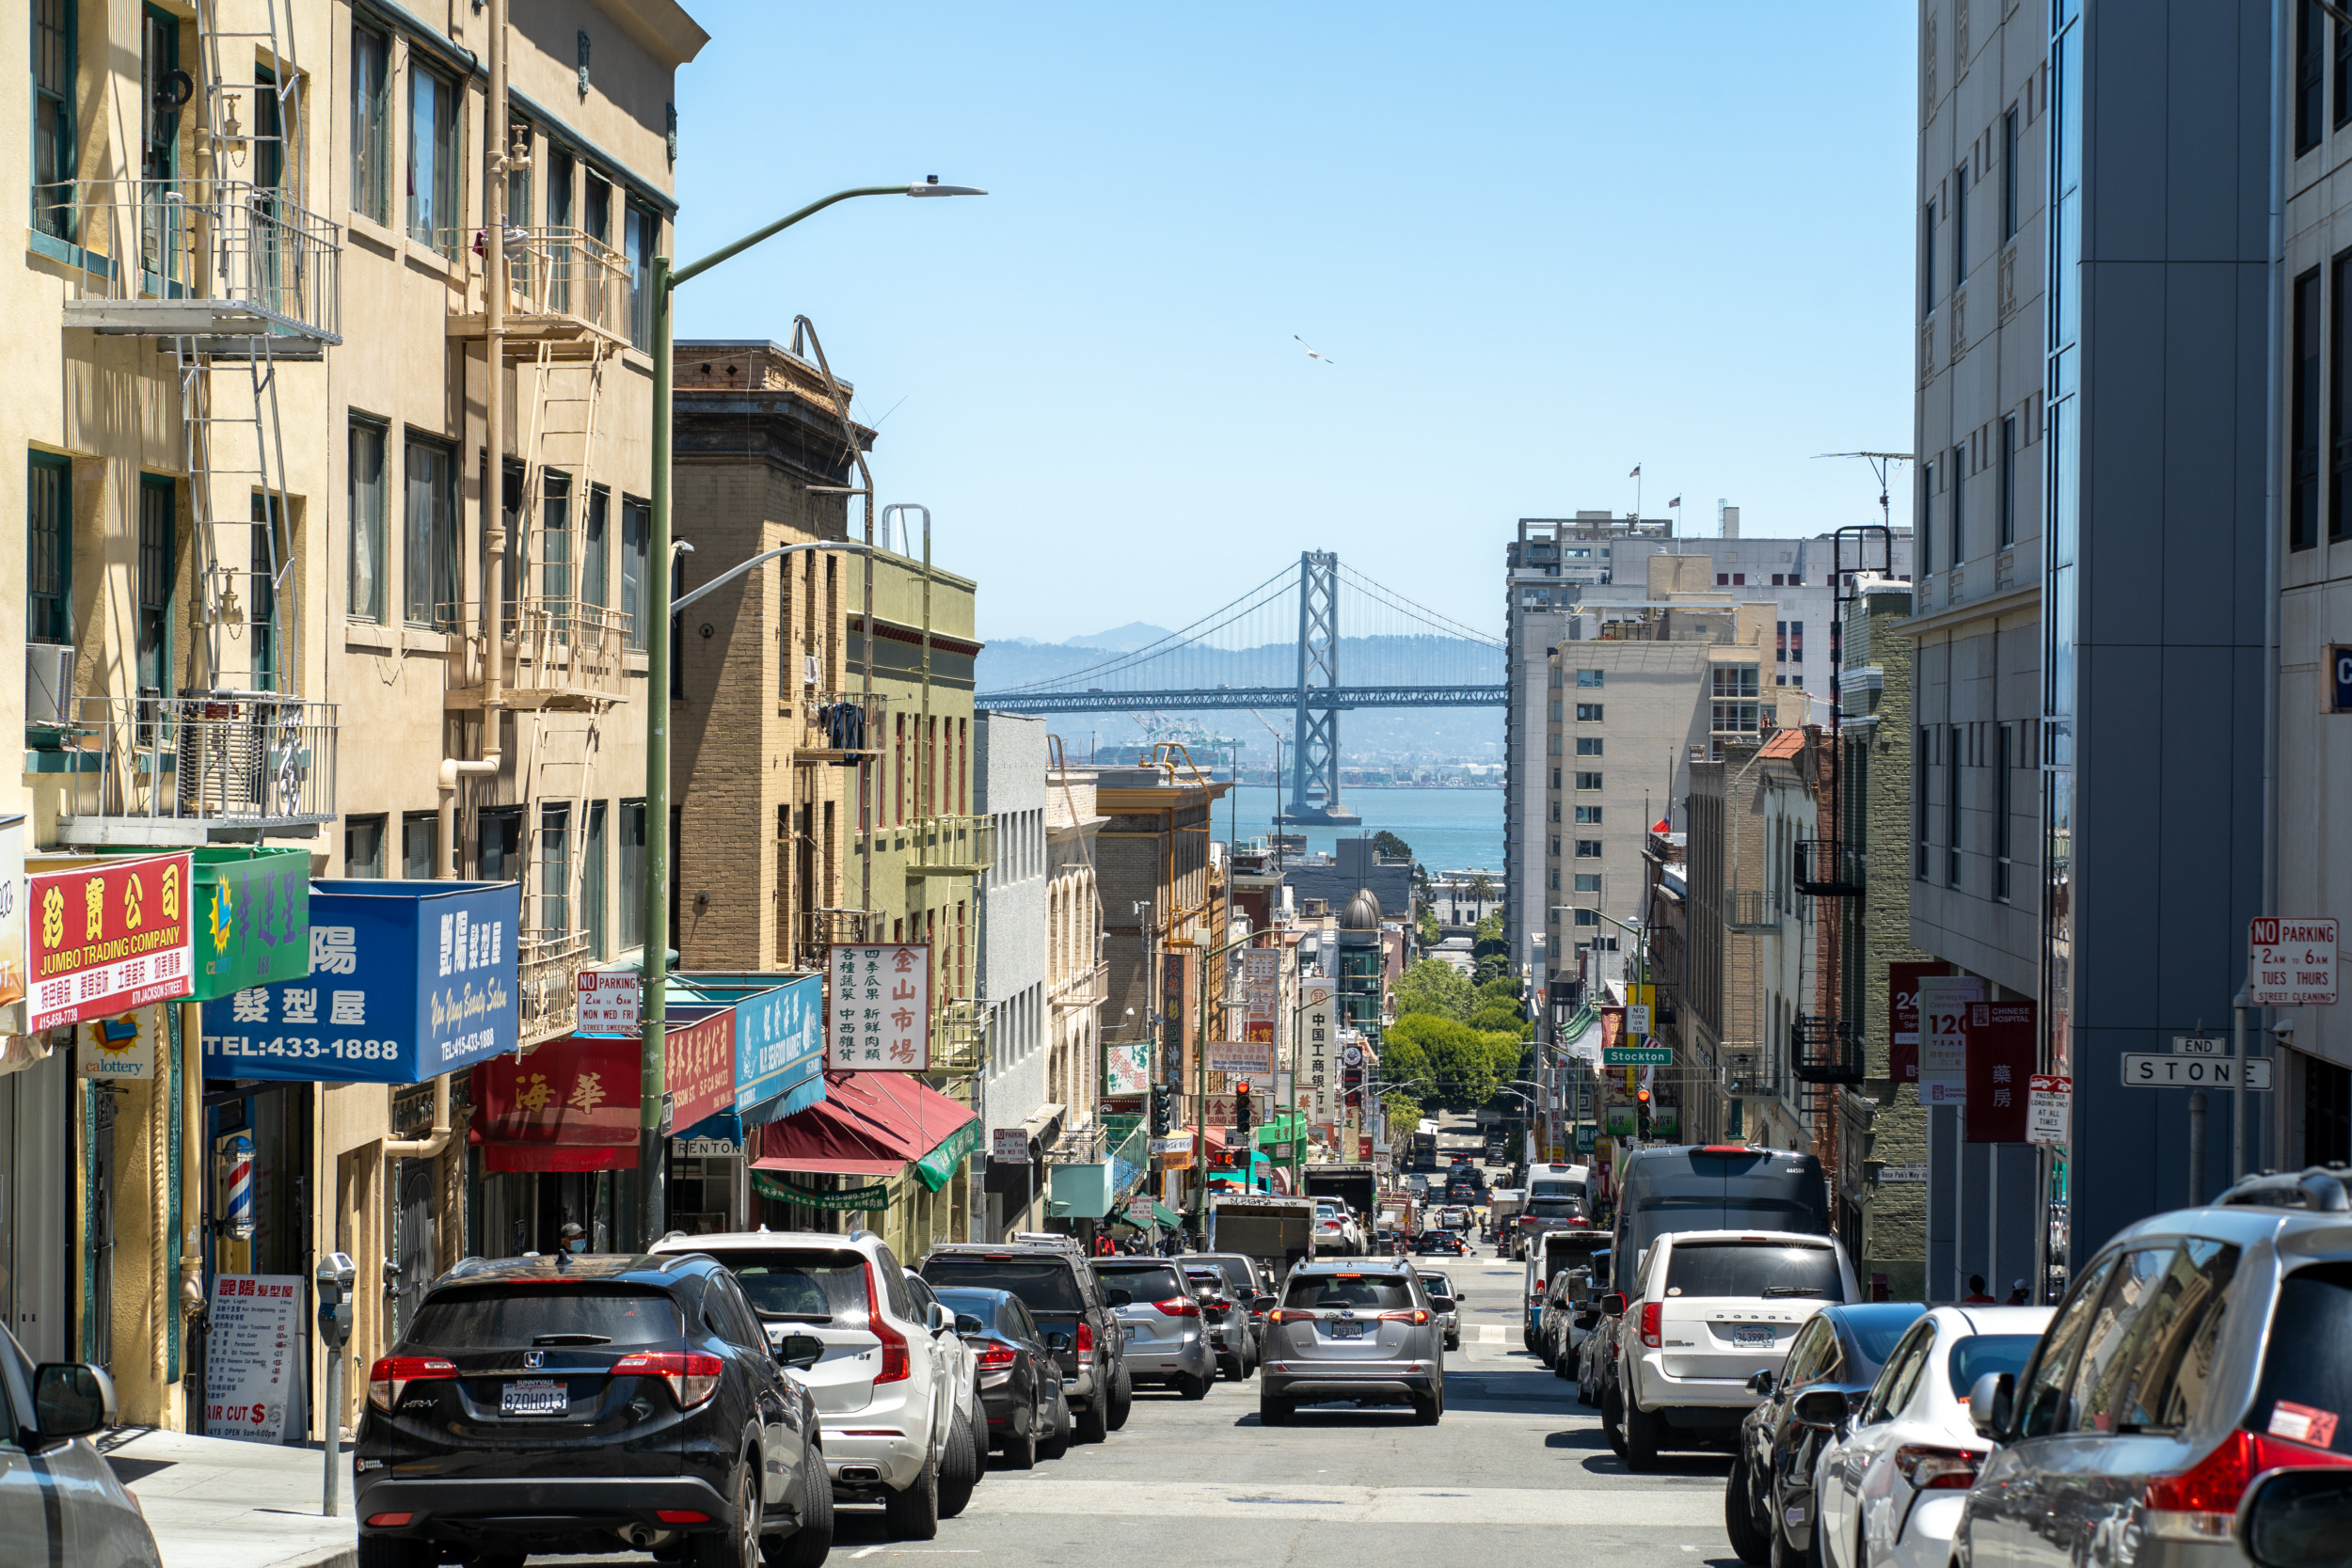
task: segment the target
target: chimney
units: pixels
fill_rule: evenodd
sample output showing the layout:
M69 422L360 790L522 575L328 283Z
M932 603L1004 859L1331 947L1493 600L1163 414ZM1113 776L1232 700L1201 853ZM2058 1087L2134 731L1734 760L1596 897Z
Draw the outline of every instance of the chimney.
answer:
M1735 540L1740 537L1740 508L1726 504L1724 499L1719 498L1718 508L1719 536L1724 539Z

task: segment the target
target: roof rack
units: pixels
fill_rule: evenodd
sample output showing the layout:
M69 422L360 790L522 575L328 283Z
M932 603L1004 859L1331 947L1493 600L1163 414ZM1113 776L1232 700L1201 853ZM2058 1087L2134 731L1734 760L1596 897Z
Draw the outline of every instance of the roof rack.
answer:
M2323 1212L2352 1212L2352 1192L2347 1192L2347 1183L2352 1181L2352 1170L2342 1164L2314 1165L2296 1174L2267 1171L2243 1178L2217 1200L2219 1205L2296 1208Z

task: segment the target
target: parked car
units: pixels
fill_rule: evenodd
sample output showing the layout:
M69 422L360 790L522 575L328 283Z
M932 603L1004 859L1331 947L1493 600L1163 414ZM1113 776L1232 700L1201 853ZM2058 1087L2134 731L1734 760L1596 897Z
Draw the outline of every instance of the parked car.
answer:
M1220 1371L1233 1382L1245 1381L1254 1370L1258 1362L1254 1335L1248 1316L1249 1301L1234 1295L1223 1272L1212 1265L1197 1263L1188 1256L1181 1260L1186 1283L1200 1307L1213 1355Z
M1954 1558L1976 1568L2026 1568L2026 1564L2119 1560L2126 1541L2137 1548L2136 1568L2201 1568L2248 1560L2235 1518L2252 1480L2268 1471L2352 1466L2352 1188L2342 1166L2245 1179L2211 1206L2159 1214L2122 1230L2081 1268L2022 1371L1983 1373L1970 1392L1970 1424L1992 1442L1953 1536ZM2340 1561L2347 1536L2339 1523L2325 1549Z
M1604 1296L1603 1309L1620 1318L1614 1379L1603 1394L1602 1422L1612 1445L1636 1472L1654 1468L1661 1449L1728 1445L1759 1398L1748 1382L1760 1370L1778 1374L1800 1326L1824 1305L1860 1300L1860 1290L1841 1244L1834 1237L1788 1232L1695 1230L1661 1234L1652 1243L1630 1290Z
M1560 1268L1548 1283L1536 1330L1536 1355L1562 1379L1572 1380L1578 1376L1578 1353L1592 1322L1597 1318L1589 1264Z
M955 1317L956 1333L974 1357L989 1445L1015 1469L1033 1469L1054 1419L1060 1377L1059 1364L1025 1307L1008 1291L950 1289L937 1291L937 1298Z
M1827 1185L1817 1156L1737 1144L1644 1148L1628 1155L1619 1181L1619 1196L1612 1246L1615 1263L1614 1290L1627 1292L1644 1267L1647 1251L1657 1237L1678 1230L1730 1229L1829 1235Z
M2050 1307L1940 1307L1927 1311L1896 1348L1848 1430L1820 1461L1813 1539L1824 1568L1946 1568L1951 1560L1951 1540L1979 1465L1991 1446L1970 1424L1965 1398L1983 1372L2020 1371L2053 1315Z
M824 1354L801 1375L814 1395L822 1426L823 1455L837 1500L884 1504L888 1529L903 1539L931 1539L939 1518L959 1514L986 1465L964 1364L949 1315L918 1306L905 1270L880 1237L860 1228L846 1235L760 1231L667 1236L651 1250L664 1259L706 1253L724 1265L745 1292L772 1349L796 1331L816 1337Z
M1343 1400L1366 1404L1410 1403L1421 1425L1439 1422L1444 1405L1441 1335L1434 1309L1417 1274L1403 1265L1315 1259L1297 1265L1288 1277L1280 1304L1269 1313L1269 1354L1260 1373L1260 1417L1262 1425L1284 1425L1299 1405Z
M15 1543L22 1560L90 1565L94 1568L160 1568L160 1556L141 1508L88 1438L117 1422L117 1405L111 1379L98 1368L71 1363L34 1364L7 1326L0 1324L0 1473L26 1481L44 1471L49 1480L29 1485L0 1482L0 1538Z
M1818 1465L1863 1402L1903 1336L1926 1309L1918 1303L1862 1303L1823 1307L1797 1332L1780 1372L1758 1370L1748 1384L1762 1399L1742 1423L1725 1491L1726 1529L1736 1554L1757 1568L1779 1556L1803 1562L1815 1559Z
M1421 1269L1419 1273L1424 1289L1438 1318L1444 1350L1457 1350L1461 1347L1458 1294L1449 1275L1438 1270Z
M1186 1264L1212 1264L1224 1275L1231 1293L1247 1307L1252 1331L1251 1364L1263 1360L1265 1333L1265 1309L1258 1298L1270 1297L1277 1284L1264 1264L1255 1258L1243 1253L1222 1252L1186 1255Z
M1526 1238L1521 1244L1524 1266L1522 1343L1531 1354L1542 1354L1538 1329L1550 1283L1565 1272L1590 1265L1590 1260L1609 1247L1609 1233L1594 1228L1588 1221L1579 1216L1561 1223L1560 1227Z
M1095 1444L1125 1423L1132 1399L1120 1316L1104 1297L1103 1286L1073 1241L1039 1239L999 1243L953 1243L932 1248L918 1270L934 1288L981 1288L1008 1290L1023 1301L1060 1362L1065 1394L1075 1417L1075 1441Z
M367 1568L431 1568L446 1552L469 1558L630 1550L681 1552L695 1565L758 1568L771 1537L784 1562L821 1564L832 1544L833 1497L818 1404L803 1378L832 1349L818 1333L797 1326L773 1346L744 1291L724 1266L707 1255L558 1257L463 1261L431 1286L390 1354L373 1363L354 1449L359 1561ZM859 1288L881 1294L874 1278L897 1279L896 1266L864 1272ZM936 1526L936 1485L927 1517Z
M1134 1386L1173 1386L1189 1400L1204 1398L1217 1376L1217 1363L1203 1310L1178 1263L1163 1258L1095 1259L1092 1268L1111 1302L1125 1338L1125 1365Z
M1622 1318L1597 1311L1578 1353L1577 1385L1579 1401L1590 1408L1601 1408L1613 1377L1616 1356L1616 1338L1622 1324Z
M943 1506L950 1517L961 1511L962 1503L956 1494L965 1494L986 1475L985 1454L989 1447L987 1418L976 1354L952 1328L953 1312L944 1307L926 1280L912 1270L902 1270L914 1301L915 1320L929 1323L944 1322L947 1326L933 1331L934 1340L941 1353L944 1375L959 1398L959 1413L972 1442L969 1485L959 1475L943 1475Z

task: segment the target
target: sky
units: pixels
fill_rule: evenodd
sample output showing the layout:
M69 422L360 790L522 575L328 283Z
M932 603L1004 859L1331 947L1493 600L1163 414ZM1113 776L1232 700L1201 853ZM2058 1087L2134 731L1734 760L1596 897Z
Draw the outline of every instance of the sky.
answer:
M1057 641L1136 620L1183 626L1314 547L1444 614L1500 632L1503 549L1519 518L1634 507L1654 517L1678 494L1682 533L1712 534L1718 497L1740 506L1745 535L1807 534L1877 518L1877 486L1866 465L1814 454L1910 444L1915 78L1913 8L1874 0L1643 5L945 5L685 0L712 40L679 74L678 255L691 260L830 190L927 177L988 187L987 198L844 202L680 291L676 336L788 340L805 313L879 436L871 459L879 499L929 505L938 564L978 580L980 636ZM1909 484L1897 482L1894 522L1907 525Z

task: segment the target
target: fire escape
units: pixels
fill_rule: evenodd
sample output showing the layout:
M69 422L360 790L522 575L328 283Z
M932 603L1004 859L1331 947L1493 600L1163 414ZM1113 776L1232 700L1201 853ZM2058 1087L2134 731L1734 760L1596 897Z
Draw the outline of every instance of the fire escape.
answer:
M302 207L304 83L280 0L241 8L260 28L223 29L218 0L197 0L198 76L174 71L148 85L146 149L138 173L72 182L37 193L36 229L62 245L70 279L62 325L104 336L147 339L172 357L179 385L194 605L167 611L196 633L182 672L170 669L168 632L141 638L134 689L56 702L45 715L72 778L57 833L68 844L185 844L315 833L336 816L336 709L300 696L302 598L279 419L279 366L320 359L336 344L341 227ZM180 176L176 150L179 116L199 99L194 178ZM59 698L75 685L70 664L44 673ZM223 55L250 61L232 81Z

